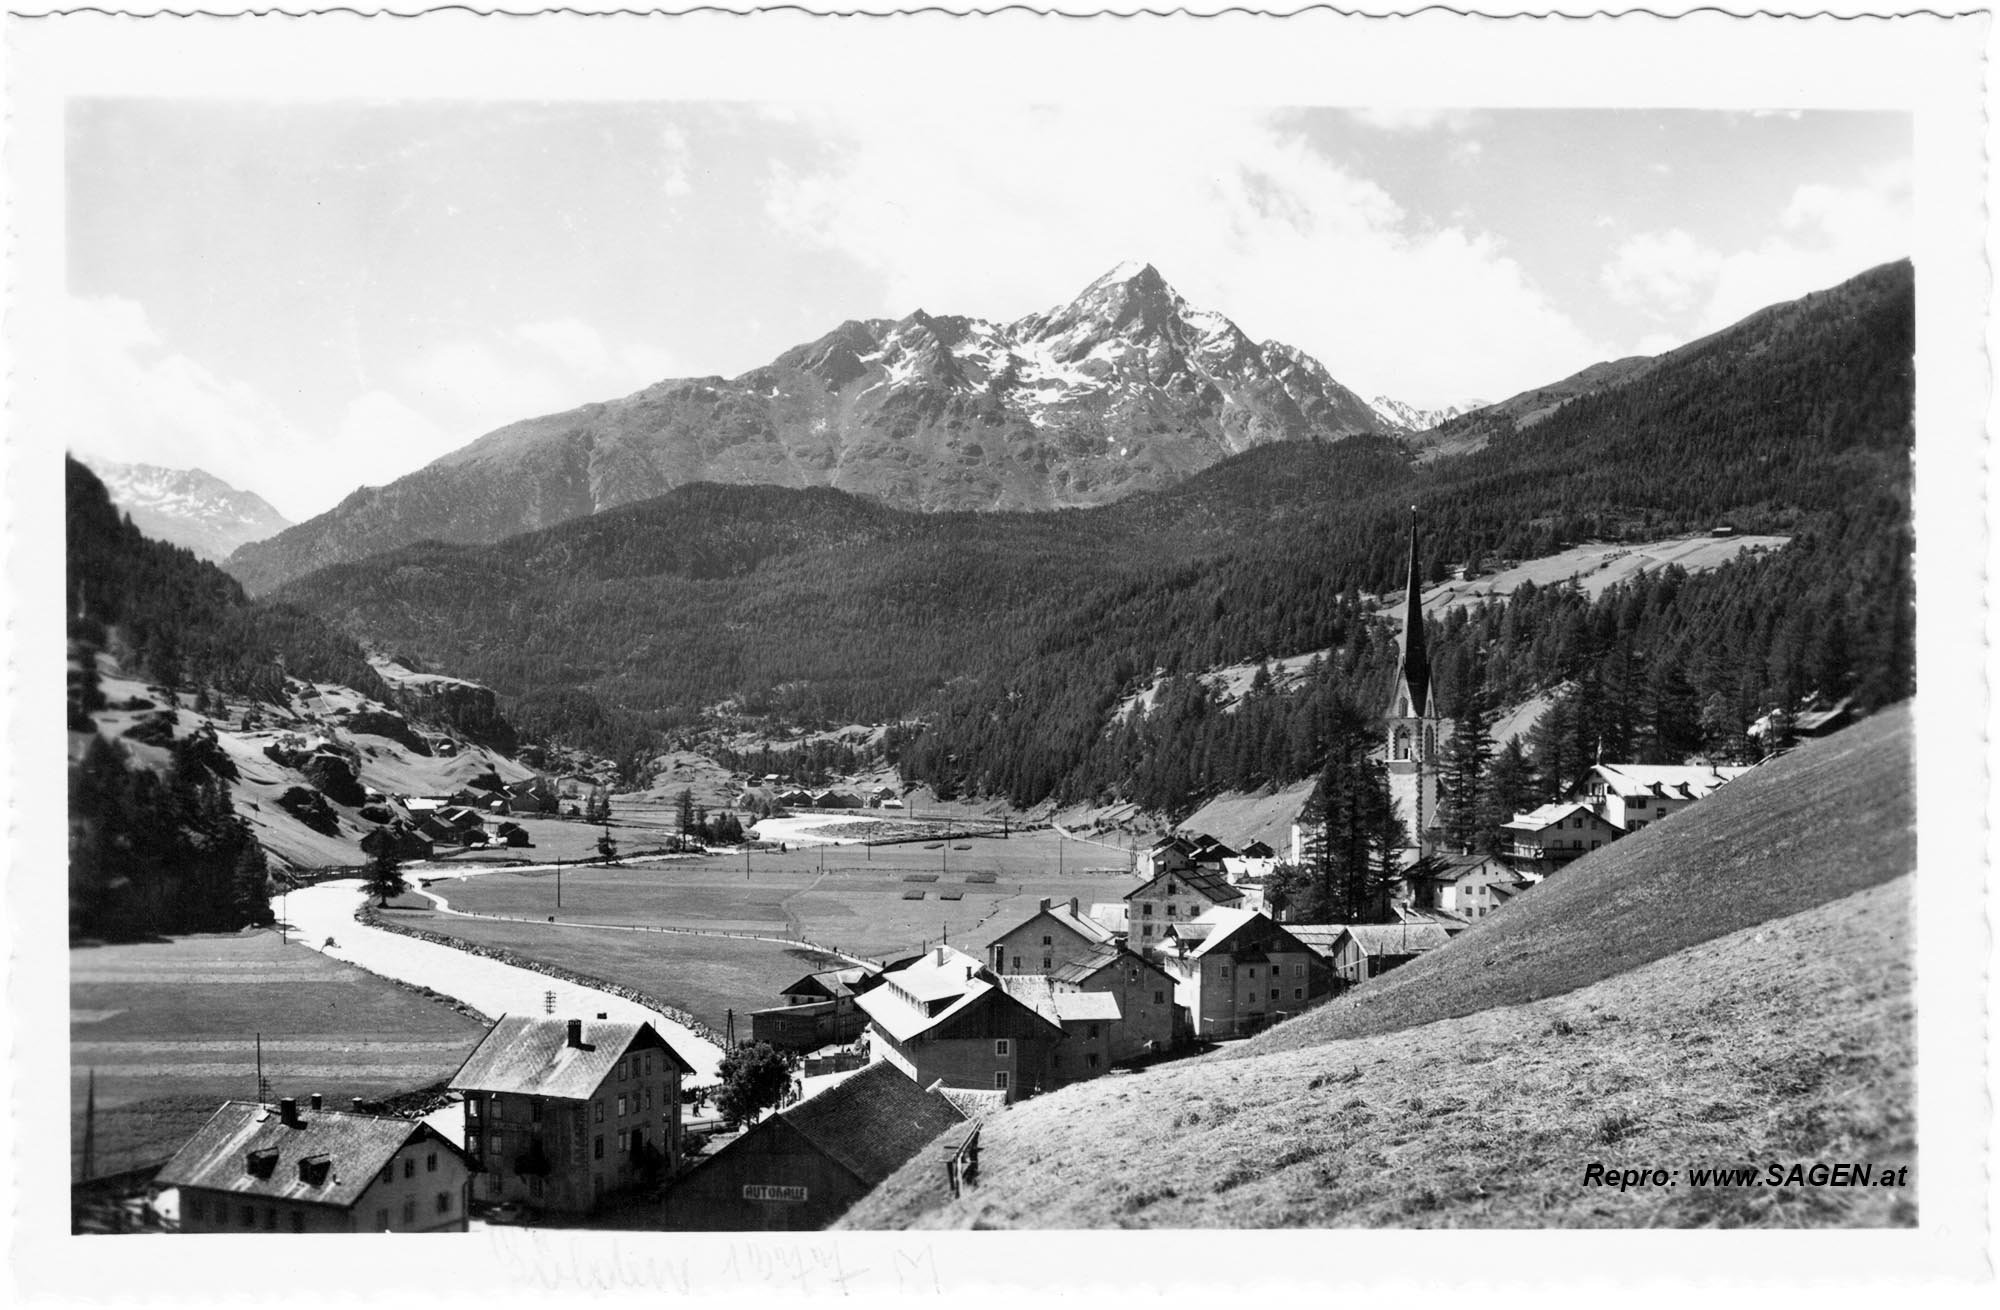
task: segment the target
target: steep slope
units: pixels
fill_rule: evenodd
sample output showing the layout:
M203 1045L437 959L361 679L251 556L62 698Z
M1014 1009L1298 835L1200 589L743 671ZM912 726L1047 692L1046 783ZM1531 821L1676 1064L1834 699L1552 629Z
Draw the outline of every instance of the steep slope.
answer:
M630 396L504 427L386 487L360 489L327 514L235 555L230 568L256 593L307 571L427 538L485 543L628 504L694 481L838 488L913 509L1034 509L1097 504L1168 483L1253 446L1286 439L1387 431L1390 425L1303 352L1276 342L1255 343L1224 315L1190 306L1150 264L1112 269L1069 303L1009 324L917 311L902 319L853 321L740 377L666 380Z
M1910 718L1902 708L1768 765L1693 807L1573 866L1475 930L1352 995L1218 1055L1068 1088L1013 1108L982 1131L980 1185L955 1202L943 1195L933 1161L903 1169L845 1217L842 1227L1903 1225L1914 1222L1914 1185L1862 1189L1678 1186L1626 1192L1584 1185L1587 1164L1678 1168L1846 1160L1900 1168L1914 1159Z
M130 516L141 532L152 539L188 548L201 558L220 563L241 545L270 537L294 525L260 496L236 488L200 469L173 469L138 463L122 463L85 457L84 462L101 478L114 504Z

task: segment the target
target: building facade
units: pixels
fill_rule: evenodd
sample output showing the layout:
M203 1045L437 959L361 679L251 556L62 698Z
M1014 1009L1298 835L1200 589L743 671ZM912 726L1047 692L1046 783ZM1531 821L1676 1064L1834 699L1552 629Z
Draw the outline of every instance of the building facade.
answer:
M1060 904L1044 897L1036 914L992 940L987 949L988 965L998 975L1048 974L1114 940L1112 930L1079 912L1079 902L1074 898Z
M1124 896L1127 907L1127 941L1143 952L1151 944L1163 939L1170 925L1194 920L1214 909L1239 907L1245 894L1218 872L1203 871L1190 867L1156 875Z
M604 1200L670 1178L681 1160L681 1083L694 1070L650 1024L625 1021L503 1017L449 1083L464 1095L465 1150L482 1167L474 1195L484 1202L517 1201L541 1211L586 1214Z
M1055 1086L1057 1073L1056 1048L1065 1037L1060 1023L1009 995L999 978L969 954L941 945L911 965L885 973L881 983L858 999L870 1020L870 1047L872 1059L892 1063L923 1088L942 1081L948 1087L1004 1092L1010 1103Z
M473 1171L467 1154L423 1122L322 1108L316 1096L307 1108L288 1098L275 1105L227 1101L156 1176L156 1184L179 1188L180 1231L187 1233L463 1232L467 1227Z
M1168 939L1154 952L1161 969L1176 980L1176 1002L1187 1010L1195 1037L1211 1039L1247 1036L1270 1024L1303 1012L1323 986L1315 987L1315 975L1325 967L1312 950L1263 913L1219 908L1193 921L1174 925Z

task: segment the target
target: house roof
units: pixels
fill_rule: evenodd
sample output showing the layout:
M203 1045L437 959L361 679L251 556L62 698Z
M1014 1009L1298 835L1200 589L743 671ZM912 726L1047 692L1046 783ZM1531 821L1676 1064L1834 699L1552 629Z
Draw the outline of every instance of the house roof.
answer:
M1445 945L1449 938L1441 924L1398 923L1388 924L1346 925L1345 932L1364 956L1383 954L1412 954L1430 950Z
M954 1088L946 1086L940 1081L928 1089L933 1093L940 1095L953 1104L969 1123L977 1123L1005 1110L1008 1104L1008 1092L999 1090Z
M663 1049L684 1075L695 1071L649 1023L598 1019L581 1021L582 1047L569 1045L566 1019L504 1015L448 1084L454 1090L513 1093L580 1101L592 1097L618 1060L635 1044Z
M1231 948L1240 946L1250 935L1244 931L1258 925L1267 930L1265 937L1249 949L1261 951L1270 937L1295 938L1290 925L1278 925L1261 911L1219 907L1210 909L1194 920L1170 926L1169 931L1177 940L1198 942L1187 954L1193 957L1222 953L1234 953Z
M857 1004L873 1022L898 1041L905 1041L938 1026L975 1005L997 990L1003 999L1009 999L990 972L974 958L947 945L927 953L920 961L886 975L882 984L856 997ZM1052 1024L1057 1021L1047 1015L1039 1015Z
M193 1187L241 1195L351 1207L397 1151L414 1138L434 1140L463 1160L461 1150L420 1121L338 1111L300 1109L298 1128L285 1125L278 1107L233 1100L224 1103L159 1172L156 1181L163 1185ZM250 1155L269 1151L270 1168L260 1174L250 1172ZM323 1175L302 1174L300 1162L318 1158L329 1164Z
M1009 975L1001 978L999 983L1008 995L1054 1023L1086 1021L1116 1021L1122 1017L1116 998L1112 994L1068 990L1055 985L1051 977L1043 975Z
M1093 903L1090 908L1088 917L1115 934L1125 932L1129 925L1129 908L1123 901L1106 903Z
M941 1133L967 1118L949 1098L923 1089L891 1063L879 1061L783 1112L780 1117L804 1138L871 1187L881 1182Z
M1147 891L1163 879L1174 879L1185 884L1187 888L1214 905L1223 906L1242 900L1243 892L1218 872L1196 869L1163 872L1125 894L1124 900L1129 901Z
M1058 983L1081 984L1105 968L1116 964L1122 956L1127 956L1132 954L1114 942L1106 941L1059 966L1047 976Z
M1319 955L1329 956L1337 939L1345 929L1346 925L1334 924L1323 924L1313 925L1288 923L1284 927L1295 939Z
M1712 766L1613 764L1600 763L1592 767L1589 776L1602 780L1609 792L1621 796L1640 796L1656 794L1656 788L1671 796L1704 797L1721 785L1747 772L1747 766Z
M1502 825L1503 829L1522 831L1537 831L1554 826L1578 811L1599 819L1607 825L1615 827L1584 803L1572 801L1558 801L1546 804L1524 814L1517 814L1514 819Z
M1091 943L1108 943L1114 939L1113 931L1093 918L1072 911L1068 901L1045 904L1018 924L993 937L995 942L1045 916Z

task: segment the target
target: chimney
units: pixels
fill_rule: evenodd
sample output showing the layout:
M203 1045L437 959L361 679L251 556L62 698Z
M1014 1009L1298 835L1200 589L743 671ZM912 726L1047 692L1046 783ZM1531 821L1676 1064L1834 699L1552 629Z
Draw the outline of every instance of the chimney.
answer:
M596 1018L600 1021L608 1020L608 1012L598 1012Z
M1078 916L1080 908L1078 898L1073 896L1069 900L1069 909L1072 916Z
M323 1108L323 1098L321 1093L313 1093L310 1097L310 1107L313 1112L320 1112Z
M283 1124L288 1127L298 1128L303 1126L299 1116L296 1098L287 1097L280 1100L280 1113Z
M1041 898L1039 908L1042 911L1048 911L1051 907L1052 902L1050 898Z
M582 1048L584 1044L582 1033L582 1019L569 1019L567 1023L567 1045L573 1048Z
M352 1112L358 1114L363 1113L363 1102L362 1098L356 1097L351 1099L351 1106Z

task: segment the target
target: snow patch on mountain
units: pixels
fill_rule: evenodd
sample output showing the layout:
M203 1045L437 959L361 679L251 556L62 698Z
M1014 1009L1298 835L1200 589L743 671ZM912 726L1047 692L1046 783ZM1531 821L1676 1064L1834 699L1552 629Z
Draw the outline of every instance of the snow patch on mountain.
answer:
M260 496L237 488L200 469L175 469L140 463L123 463L85 456L79 456L102 480L114 505L128 514L146 537L182 546L207 559L220 563L240 545L269 538L293 524Z
M1457 404L1434 408L1424 408L1383 395L1377 395L1370 403L1371 408L1388 426L1410 432L1422 432L1436 427L1450 419L1485 407L1488 402L1481 400L1470 400Z

